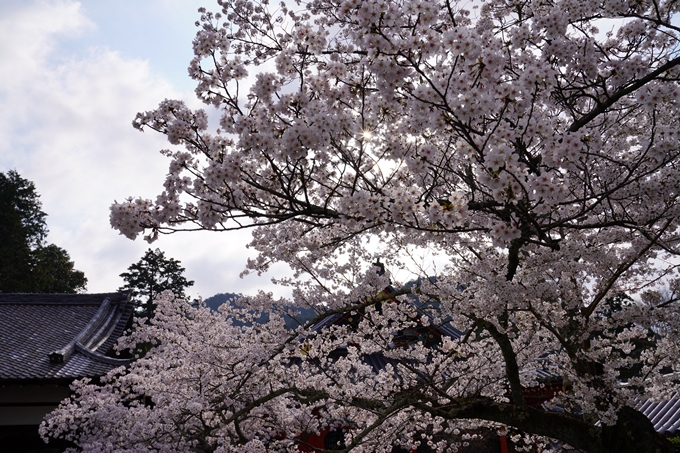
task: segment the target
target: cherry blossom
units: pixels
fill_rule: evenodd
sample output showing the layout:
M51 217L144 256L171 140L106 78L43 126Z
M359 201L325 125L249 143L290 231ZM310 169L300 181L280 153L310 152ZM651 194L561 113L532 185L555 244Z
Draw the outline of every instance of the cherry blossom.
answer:
M84 451L295 451L309 433L343 429L347 451L390 451L393 444L413 448L422 441L438 451L454 451L476 427L517 429L528 443L574 446L586 452L671 451L649 426L644 428L634 407L641 398L665 399L677 388L680 321L678 317L679 102L678 3L673 1L488 0L480 4L442 0L315 0L279 3L241 0L219 2L219 13L202 9L189 73L206 108L219 110L217 131L209 128L207 113L170 100L134 118L134 127L164 133L174 148L162 152L171 160L167 179L156 201L131 198L111 206L111 225L129 239L143 234L150 241L179 230L252 230L247 272L263 272L276 262L287 263L295 275L277 282L290 287L293 301L275 301L266 293L241 302L251 310L272 312L268 325L239 327L224 318L253 316L251 311L210 314L204 310L173 312L170 303L155 325L136 331L129 341L153 341L159 345L129 368L110 375L101 386L79 382L74 399L60 408L45 424L45 434L73 439ZM447 321L466 334L432 349L416 343L407 348L393 347L394 332L425 323ZM361 313L361 323L283 331L280 311L291 304L315 309L320 322L332 313ZM521 390L540 385L539 370L561 376L565 388L542 412L527 405ZM372 265L378 257L388 271L414 270L415 286L390 280ZM432 276L413 259L421 251L436 253L444 262ZM379 373L367 366L362 357L376 352L393 361ZM416 295L427 306L426 315L412 309ZM330 359L341 348L347 355Z

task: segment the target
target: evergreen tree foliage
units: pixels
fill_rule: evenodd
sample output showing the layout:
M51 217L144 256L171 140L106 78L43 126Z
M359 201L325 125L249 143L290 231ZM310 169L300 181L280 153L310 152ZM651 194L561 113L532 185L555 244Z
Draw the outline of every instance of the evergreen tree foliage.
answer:
M118 290L131 292L131 297L137 301L139 308L135 314L148 319L152 318L156 307L155 300L158 295L164 291L171 290L177 297L184 298L186 288L193 286L194 281L188 280L182 275L185 269L178 260L171 258L166 258L165 253L158 249L148 249L140 261L131 265L128 270L120 275L126 283Z
M45 219L48 215L42 211L42 204L33 182L27 180L21 177L16 170L10 170L5 174L0 172L0 208L3 214L3 219L11 216L20 221L22 232L31 248L36 248L42 244L48 232Z
M84 290L86 286L87 280L83 272L74 269L74 264L67 251L53 244L36 249L33 253L35 260L33 275L34 275L34 284L36 288L35 292L46 293L65 293L76 292L73 290Z
M74 265L67 251L53 244L45 245L45 241L48 231L44 212L34 183L23 178L14 169L0 174L0 292L72 293L85 290L87 280L83 272L74 269Z

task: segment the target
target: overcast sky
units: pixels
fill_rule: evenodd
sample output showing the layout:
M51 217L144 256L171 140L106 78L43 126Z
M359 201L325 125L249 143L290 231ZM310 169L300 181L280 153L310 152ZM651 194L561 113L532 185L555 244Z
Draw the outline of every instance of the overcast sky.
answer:
M110 203L135 195L153 199L161 190L169 161L157 152L170 146L159 133L135 131L130 124L136 112L154 109L163 98L182 99L194 108L198 106L186 68L192 56L191 44L200 5L216 11L214 0L87 0L79 2L68 0L29 1L25 0L1 0L0 5L0 171L17 170L21 176L34 182L42 200L50 233L47 240L67 250L78 268L88 277L88 292L107 292L116 290L123 282L118 275L140 258L149 245L141 239L130 241L111 229L108 222ZM251 295L259 289L277 292L269 281L270 276L238 278L247 257L254 254L245 248L250 233L201 233L166 235L152 245L181 261L186 269L186 276L196 282L189 292L191 296L209 297L218 292L239 292Z

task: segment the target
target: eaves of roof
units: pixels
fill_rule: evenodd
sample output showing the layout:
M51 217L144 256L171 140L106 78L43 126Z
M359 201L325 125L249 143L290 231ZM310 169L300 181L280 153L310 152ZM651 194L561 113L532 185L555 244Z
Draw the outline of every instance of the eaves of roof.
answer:
M102 294L0 294L0 383L35 382L67 382L77 378L101 376L116 367L128 364L130 360L113 358L105 355L122 334L132 313L133 305L126 293L106 293Z
M662 434L673 434L680 429L680 397L676 396L671 399L655 403L649 400L642 402L636 409L648 417L653 424L656 431Z

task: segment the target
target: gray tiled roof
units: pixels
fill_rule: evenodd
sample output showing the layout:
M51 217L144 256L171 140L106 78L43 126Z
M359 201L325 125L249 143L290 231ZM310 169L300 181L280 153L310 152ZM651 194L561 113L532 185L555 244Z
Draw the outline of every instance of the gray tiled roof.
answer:
M0 294L0 381L43 380L71 380L77 378L99 376L118 366L126 364L129 360L116 359L104 355L122 334L134 307L125 293L87 294Z
M676 395L675 397L665 401L659 402L654 402L647 400L638 405L637 409L650 419L654 425L655 430L662 434L673 434L680 429L680 397Z

